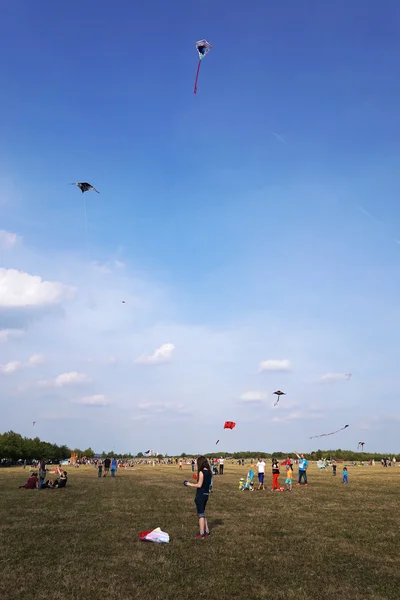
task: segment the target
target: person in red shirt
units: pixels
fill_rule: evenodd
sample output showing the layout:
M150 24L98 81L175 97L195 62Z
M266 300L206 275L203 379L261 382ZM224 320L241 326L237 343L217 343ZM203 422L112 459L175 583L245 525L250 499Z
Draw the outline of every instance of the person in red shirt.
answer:
M19 488L32 489L36 489L38 485L38 478L36 473L33 473L28 479L24 485L18 487L21 487Z

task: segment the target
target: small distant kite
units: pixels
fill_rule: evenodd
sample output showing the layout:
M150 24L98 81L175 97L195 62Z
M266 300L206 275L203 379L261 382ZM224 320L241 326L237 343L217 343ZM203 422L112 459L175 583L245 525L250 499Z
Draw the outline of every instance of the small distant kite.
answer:
M35 426L36 422L37 421L33 421L32 425Z
M211 49L212 46L205 40L200 40L195 43L198 54L199 59L195 82L194 87L194 93L196 96L197 90L197 86L200 69L202 59L206 56Z
M280 398L280 396L285 395L286 395L285 393L279 390L275 392L274 391L274 395L277 395L277 399L275 403L274 404L275 407L279 402Z
M346 380L350 380L350 379L352 375L351 373L346 373L345 376Z
M358 449L361 447L362 452L365 444L365 442L361 441L360 441L358 444L357 450Z
M216 446L218 444L220 440L218 439L216 443Z
M332 432L315 436L310 437L309 439L319 438L322 437L329 436L337 433L349 427L349 425L348 424L343 427L339 429Z
M75 185L80 188L82 193L86 192L91 190L97 192L95 193L100 193L95 187L90 184L86 182L78 182L74 183L71 183L71 185Z
M125 304L126 303L123 299L122 303Z

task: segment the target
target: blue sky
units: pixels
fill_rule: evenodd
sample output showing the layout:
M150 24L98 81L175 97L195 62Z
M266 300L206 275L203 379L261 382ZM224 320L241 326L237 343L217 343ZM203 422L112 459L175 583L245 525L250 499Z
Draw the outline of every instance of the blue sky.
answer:
M364 438L366 450L395 451L398 437L400 380L398 375L400 222L400 142L399 107L400 5L392 0L381 6L360 1L255 3L134 3L122 0L114 7L102 0L79 3L25 2L5 7L1 26L0 165L0 344L2 428L75 446L136 452L151 447L163 452L212 452L219 437L221 450L353 447ZM213 46L201 67L197 97L192 92L197 63L194 42L205 37ZM335 437L309 441L310 437L348 424L352 426ZM72 181L89 181L101 192L82 194ZM220 431L227 418L238 423L233 433ZM288 394L273 408L273 392L280 388ZM262 361L274 361L260 372Z

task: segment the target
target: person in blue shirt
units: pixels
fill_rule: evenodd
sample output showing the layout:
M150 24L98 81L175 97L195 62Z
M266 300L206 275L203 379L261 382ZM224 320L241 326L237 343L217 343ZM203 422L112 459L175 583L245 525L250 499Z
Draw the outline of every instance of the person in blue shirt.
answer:
M111 462L111 476L114 477L118 467L117 461L114 457Z
M298 481L297 486L301 486L302 480L304 480L304 485L306 486L308 485L307 474L308 462L304 456L304 454L300 455L296 452L295 453L299 460Z
M342 483L344 483L348 484L348 472L347 467L343 467L342 476Z

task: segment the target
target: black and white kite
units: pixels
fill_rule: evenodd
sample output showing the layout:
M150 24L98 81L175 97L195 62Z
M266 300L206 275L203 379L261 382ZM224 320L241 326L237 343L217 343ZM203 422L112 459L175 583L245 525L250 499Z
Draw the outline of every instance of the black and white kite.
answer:
M100 193L95 187L90 184L86 182L78 182L74 183L71 183L71 185L75 185L80 188L81 192L83 193L91 190L97 192L95 193Z
M282 395L286 395L285 393L279 390L274 392L274 395L277 395L277 399L275 403L274 404L275 407L279 402L280 398Z
M332 435L337 433L349 427L349 425L348 424L343 427L339 429L332 432L319 435L310 437L309 439L311 439L323 437Z

